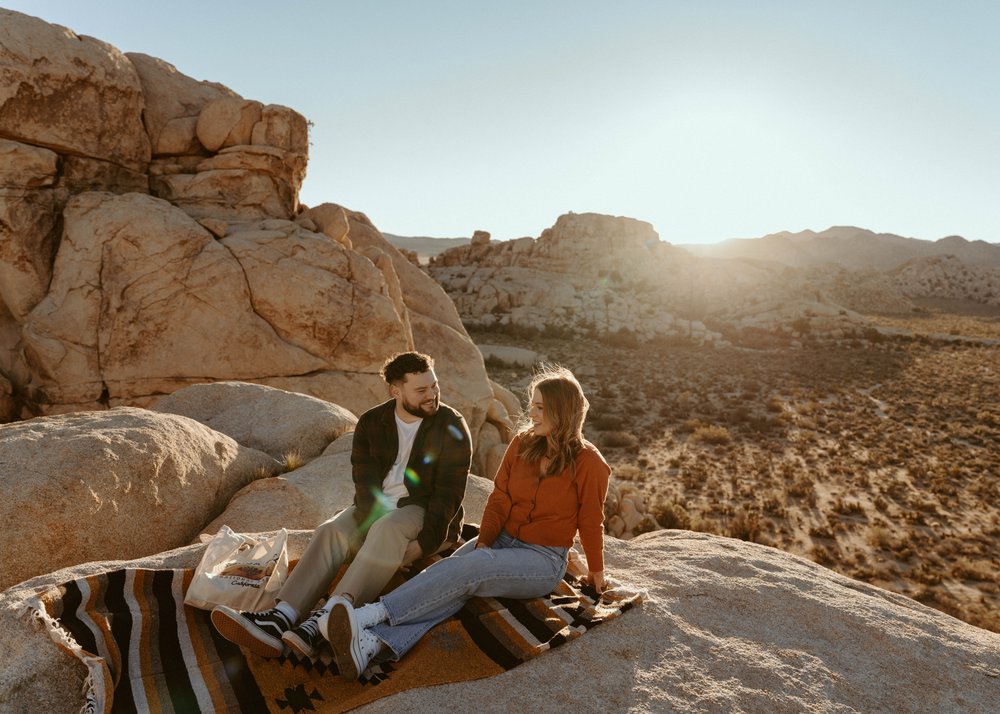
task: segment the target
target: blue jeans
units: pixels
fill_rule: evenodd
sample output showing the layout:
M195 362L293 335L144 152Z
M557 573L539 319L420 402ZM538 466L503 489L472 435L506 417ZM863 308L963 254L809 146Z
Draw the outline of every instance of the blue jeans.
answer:
M568 548L536 545L522 542L502 531L491 547L476 549L476 540L469 541L451 556L438 561L381 599L389 615L389 621L369 629L394 653L392 659L398 660L431 628L457 612L473 596L528 599L547 595L553 591L562 579L567 566Z

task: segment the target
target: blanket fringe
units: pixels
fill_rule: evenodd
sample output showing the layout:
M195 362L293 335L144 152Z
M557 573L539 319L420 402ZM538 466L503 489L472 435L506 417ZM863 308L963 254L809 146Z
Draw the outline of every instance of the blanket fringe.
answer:
M19 614L20 618L29 621L35 629L44 629L53 642L80 660L87 668L88 673L82 689L85 701L81 709L81 714L104 714L111 711L105 685L105 664L101 658L87 653L57 621L50 616L40 596L36 595L28 600Z

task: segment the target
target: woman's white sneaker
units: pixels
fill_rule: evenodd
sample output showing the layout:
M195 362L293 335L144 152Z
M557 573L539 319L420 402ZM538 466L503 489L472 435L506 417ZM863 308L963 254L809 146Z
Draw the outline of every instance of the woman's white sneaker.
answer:
M331 645L340 675L347 680L357 680L377 654L381 651L383 644L377 637L368 630L361 626L356 616L357 611L347 600L340 600L334 604L325 620L320 620L321 630L325 624L325 635Z

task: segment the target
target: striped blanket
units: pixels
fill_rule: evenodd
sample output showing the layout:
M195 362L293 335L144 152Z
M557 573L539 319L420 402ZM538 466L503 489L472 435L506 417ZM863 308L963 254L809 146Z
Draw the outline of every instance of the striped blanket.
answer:
M267 660L242 650L218 635L210 623L208 612L184 606L184 594L194 572L189 569L156 570L122 569L70 581L40 594L33 602L33 614L47 628L53 641L76 656L89 668L86 712L341 712L408 688L476 679L500 673L585 633L591 627L613 618L640 601L640 594L623 587L612 588L598 599L593 590L581 584L579 565L574 560L561 585L549 597L530 600L472 598L457 615L434 628L399 662L372 665L356 683L341 679L328 649L313 661L290 655Z

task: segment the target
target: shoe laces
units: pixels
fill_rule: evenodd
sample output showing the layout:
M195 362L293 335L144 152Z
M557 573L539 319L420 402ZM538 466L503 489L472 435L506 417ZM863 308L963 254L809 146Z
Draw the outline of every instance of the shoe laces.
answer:
M322 637L319 626L319 619L325 612L321 610L316 610L311 613L310 617L297 626L297 630L306 635L309 640L313 641Z
M360 634L359 638L362 651L365 660L365 665L369 664L374 657L381 651L383 644L381 640L367 629L363 629Z

